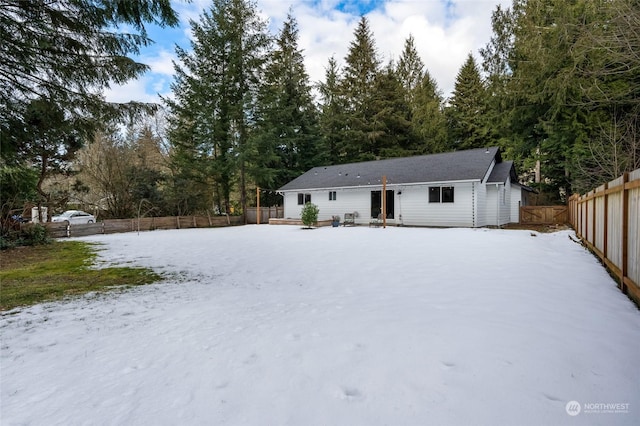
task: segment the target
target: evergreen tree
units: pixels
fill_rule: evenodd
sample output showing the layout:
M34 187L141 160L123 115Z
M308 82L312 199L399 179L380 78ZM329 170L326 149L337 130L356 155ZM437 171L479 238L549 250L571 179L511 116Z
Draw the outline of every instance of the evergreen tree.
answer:
M443 111L443 97L437 86L436 82L425 68L424 64L416 49L414 38L411 36L405 40L404 49L400 57L396 70L398 77L402 83L407 100L410 106L411 114L411 125L414 139L412 151L417 154L425 154L445 151L448 145L447 138L446 122Z
M343 150L344 146L343 142L346 123L345 106L345 99L341 91L339 79L339 70L334 57L330 57L325 73L325 81L318 85L320 96L320 112L319 121L321 140L321 145L319 160L319 164L337 164L345 161L341 160L347 155Z
M366 151L372 154L377 158L384 158L406 156L412 155L415 151L414 140L411 127L411 110L400 81L397 77L391 63L375 77L374 89L369 107L372 111L372 129L368 138L368 145Z
M266 53L270 40L266 32L266 23L259 18L255 4L244 0L214 0L210 10L202 15L199 22L190 21L194 37L191 53L177 47L177 53L182 65L175 65L176 74L172 89L176 100L164 99L172 111L170 138L175 148L174 159L183 181L196 180L203 191L212 186L215 190L215 208L228 214L231 210L231 191L237 178L242 211L246 211L246 164L249 153L249 120L255 118L255 103ZM207 200L206 191L201 198Z
M448 127L450 144L455 149L468 149L486 146L491 143L488 125L485 120L486 104L486 90L474 58L470 53L456 77L453 95L449 101L450 105L447 110Z
M448 151L450 148L448 142L447 127L447 123L443 108L443 96L438 87L436 82L426 70L422 79L414 91L411 109L412 130L413 134L416 139L415 146L416 153L423 154L428 154Z
M351 42L345 61L345 65L341 82L341 90L344 96L346 109L346 125L340 151L344 153L341 161L348 162L375 159L375 154L368 149L374 131L373 118L376 112L371 107L371 102L374 95L374 87L380 66L374 41L367 18L363 16L360 20L354 34L355 39Z
M556 0L514 0L511 9L497 8L492 17L493 38L482 51L490 89L489 118L509 156L517 161L525 179L539 189L547 202L563 202L572 191L585 191L640 166L640 123L639 88L640 9L636 0L616 0L606 1L574 0L569 2Z
M258 185L267 188L278 188L317 164L319 133L318 129L316 109L312 99L309 78L304 66L304 59L301 51L298 47L298 32L296 20L289 14L276 40L275 47L270 53L264 76L264 80L259 93L255 129L253 133L253 175Z
M127 55L139 53L139 48L152 43L145 32L145 23L173 26L178 25L178 19L170 4L170 0L134 0L122 1L100 0L62 0L42 1L2 0L0 6L0 124L3 129L8 121L22 121L32 100L45 99L64 112L67 120L74 123L75 130L90 132L97 124L93 119L101 117L103 113L131 112L136 105L121 106L106 103L100 93L112 83L121 84L138 77L148 70L148 66L136 62ZM134 32L128 33L117 30L122 24ZM3 152L8 148L3 137Z
M480 49L480 53L483 59L482 67L486 76L487 92L487 104L486 115L498 142L508 158L515 160L517 169L522 170L522 159L527 156L529 152L523 152L521 140L519 136L510 131L510 121L512 113L510 106L510 94L507 88L512 72L510 64L513 55L515 15L510 8L504 9L499 4L493 13L491 18L493 34L489 42L485 47Z
M0 5L0 127L0 168L8 167L7 171L35 166L40 176L38 190L42 197L49 198L42 188L43 178L62 170L86 140L90 140L94 131L102 125L106 116L121 116L133 114L145 108L137 103L122 105L104 102L102 91L112 83L122 84L142 75L149 67L133 60L129 55L137 54L141 46L149 45L152 41L146 36L145 23L173 26L177 25L178 19L168 0L138 0L122 1L100 0L57 0L45 1L1 0ZM3 206L16 195L2 191L0 202ZM132 32L128 33L118 30L124 25ZM34 144L42 149L33 149Z
M576 71L589 58L574 55L576 42L580 40L586 23L599 19L596 3L586 0L567 2L556 0L520 0L514 2L513 10L509 12L511 20L505 20L504 27L513 31L513 41L502 43L510 50L508 68L510 72L503 90L512 139L520 145L514 152L526 156L523 161L524 169L536 170L534 184L545 196L548 202L562 202L571 190L573 175L572 160L576 147L586 141L598 121L598 116L582 106L581 86L585 84Z
M412 103L415 93L423 82L425 74L425 69L424 64L416 49L414 39L411 34L405 41L404 48L399 60L396 70L397 76L401 83L407 95L407 101Z
M20 143L15 159L17 164L29 164L38 171L38 178L36 188L39 197L37 201L38 206L45 205L51 208L63 204L68 198L68 193L59 193L56 197L52 197L54 191L45 189L44 184L46 179L56 174L64 174L70 172L69 167L75 154L82 145L82 134L74 128L74 122L65 117L65 112L54 103L45 99L39 99L30 102L26 109L22 118L24 122L9 130Z

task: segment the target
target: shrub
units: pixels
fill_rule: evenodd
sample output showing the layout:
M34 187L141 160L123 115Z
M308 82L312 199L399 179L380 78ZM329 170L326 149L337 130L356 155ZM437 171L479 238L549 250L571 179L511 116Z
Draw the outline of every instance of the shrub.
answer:
M11 230L0 237L0 249L7 249L19 246L33 246L51 243L51 238L49 237L47 228L39 224L27 224L26 226L22 226L19 230Z
M309 202L305 204L303 208L301 213L301 217L303 224L307 226L307 228L311 228L315 224L317 223L319 210L318 206Z
M23 227L21 231L21 238L23 242L23 245L36 245L47 244L51 242L48 232L47 228L42 225L38 224L34 224L32 225Z

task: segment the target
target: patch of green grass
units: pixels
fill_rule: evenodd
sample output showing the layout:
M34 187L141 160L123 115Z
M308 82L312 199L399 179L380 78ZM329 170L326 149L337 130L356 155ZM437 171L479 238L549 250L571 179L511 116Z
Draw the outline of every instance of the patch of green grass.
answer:
M147 284L160 280L161 276L148 269L143 268L115 267L100 269L92 269L96 256L96 249L94 245L78 241L66 241L31 247L22 247L1 251L0 256L0 311L9 310L16 307L36 304L41 302L59 300L69 296L95 292L106 291L115 287L127 287Z

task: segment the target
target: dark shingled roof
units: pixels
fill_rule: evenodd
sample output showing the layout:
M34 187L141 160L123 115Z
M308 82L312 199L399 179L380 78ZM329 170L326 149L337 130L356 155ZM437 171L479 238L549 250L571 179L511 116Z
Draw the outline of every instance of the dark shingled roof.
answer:
M511 180L513 183L517 183L517 178L515 173L515 169L512 161L503 161L495 165L486 183L505 183L508 177L511 176Z
M338 165L315 167L280 188L280 191L379 185L384 174L387 178L388 184L440 182L468 180L481 180L486 174L493 159L498 163L502 162L498 147L491 147L420 156L407 157Z

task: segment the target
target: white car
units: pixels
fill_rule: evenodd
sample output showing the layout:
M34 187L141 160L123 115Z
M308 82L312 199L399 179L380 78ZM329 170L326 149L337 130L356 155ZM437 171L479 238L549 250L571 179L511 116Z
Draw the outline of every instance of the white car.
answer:
M52 222L65 222L69 224L81 224L94 223L96 219L95 216L92 215L83 211L75 210L66 211L60 215L51 217Z

